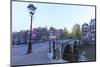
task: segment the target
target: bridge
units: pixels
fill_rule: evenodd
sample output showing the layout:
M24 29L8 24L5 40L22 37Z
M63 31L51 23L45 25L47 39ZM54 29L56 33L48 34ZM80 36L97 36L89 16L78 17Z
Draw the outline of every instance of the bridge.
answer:
M61 59L65 60L69 62L78 62L79 60L79 56L83 54L82 53L84 50L84 48L83 48L80 40L68 39L56 39L54 40L55 39L49 41L49 53L53 53L53 55L52 59L57 60ZM86 60L86 59L85 58L85 60Z

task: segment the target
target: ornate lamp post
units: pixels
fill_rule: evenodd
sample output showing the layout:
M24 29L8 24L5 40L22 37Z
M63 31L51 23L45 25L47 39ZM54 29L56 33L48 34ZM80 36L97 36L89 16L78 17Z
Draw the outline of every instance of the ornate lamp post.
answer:
M28 8L30 16L31 16L31 21L30 28L29 41L27 53L28 54L32 53L32 26L33 16L35 12L36 8L33 4L29 4L27 8Z

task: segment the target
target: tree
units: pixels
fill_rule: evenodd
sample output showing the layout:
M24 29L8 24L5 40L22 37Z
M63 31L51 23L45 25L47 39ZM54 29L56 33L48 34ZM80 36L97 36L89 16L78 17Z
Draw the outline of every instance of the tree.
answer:
M81 37L81 33L80 26L79 24L75 24L72 29L72 33L73 37L77 38L78 39L82 38Z
M69 36L69 32L65 26L64 28L63 37L68 37Z
M69 32L69 38L71 38L71 40L74 36L73 32Z

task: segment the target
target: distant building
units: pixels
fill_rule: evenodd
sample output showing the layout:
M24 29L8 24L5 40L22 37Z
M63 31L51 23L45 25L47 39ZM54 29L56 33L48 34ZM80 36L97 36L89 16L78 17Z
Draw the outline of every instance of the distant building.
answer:
M85 22L82 26L82 35L85 36L86 36L89 30L89 25L86 23Z
M90 35L89 35L91 40L94 41L96 40L96 19L92 19L89 24L89 31Z
M56 38L60 38L63 32L63 29L56 29L52 27L50 27L49 32L49 36L55 36Z
M14 32L12 34L12 45L16 45L25 44L28 42L29 36L29 31L28 30L24 30L26 31Z
M57 35L55 33L56 29L52 27L50 27L49 31L49 35L52 36Z
M48 40L48 36L49 34L47 28L43 27L41 32L42 36L41 39L44 40Z
M90 24L84 23L82 26L82 39L88 41L88 42L92 42L95 43L96 39L96 19L90 19L92 20L88 23Z
M32 39L35 40L48 40L48 32L47 28L43 27L42 28L40 27L36 28L34 28L32 32Z

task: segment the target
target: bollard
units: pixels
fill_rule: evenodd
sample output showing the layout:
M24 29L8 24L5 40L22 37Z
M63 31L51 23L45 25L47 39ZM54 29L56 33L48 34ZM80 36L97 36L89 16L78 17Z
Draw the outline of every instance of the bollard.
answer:
M53 59L56 59L55 50L55 41L53 39Z
M79 50L77 41L75 41L74 44L73 49L74 61L74 62L78 62Z
M51 40L49 40L49 53L51 53Z

